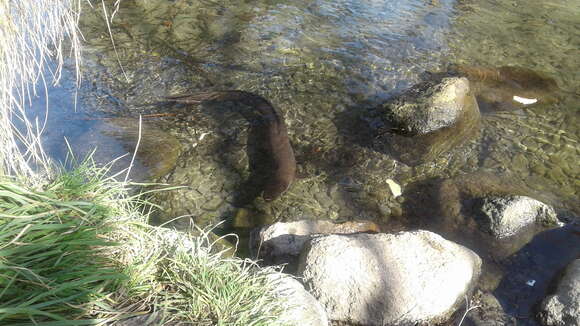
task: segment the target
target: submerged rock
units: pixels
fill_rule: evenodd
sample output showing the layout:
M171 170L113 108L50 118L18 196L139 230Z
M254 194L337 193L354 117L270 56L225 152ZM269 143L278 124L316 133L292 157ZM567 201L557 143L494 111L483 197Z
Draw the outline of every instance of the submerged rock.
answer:
M537 224L534 213L534 207L539 210L546 205L540 203L551 203L555 200L548 194L541 194L532 190L525 184L507 174L500 175L483 171L460 175L454 178L433 181L432 185L417 184L412 186L410 192L416 191L418 186L425 190L430 189L428 196L410 199L408 205L413 214L421 217L431 225L438 232L455 241L473 248L477 248L479 253L485 252L499 259L506 257L518 251L536 235L557 223L556 216L552 209L547 210L548 216L538 217ZM507 198L528 198L523 202L535 203L539 206L525 206L518 207L515 200L512 212L506 208L498 211L509 213L506 217L494 217L492 226L492 218L482 212L483 203L494 198L504 198L499 201L508 203ZM485 208L491 215L492 210Z
M576 259L567 267L563 277L560 281L557 288L556 293L545 298L542 303L540 309L539 317L543 324L549 326L576 326L580 325L580 259Z
M516 109L535 104L549 104L557 102L559 89L557 84L554 79L544 76L539 73L527 68L506 66L497 68L470 66L466 65L457 65L450 68L459 74L468 78L476 95L479 104L482 110L497 110Z
M481 259L471 250L444 239L439 235L425 231L415 231L392 234L371 234L331 235L314 237L303 250L300 260L299 271L307 288L324 306L331 320L366 325L413 325L419 323L435 324L448 318L471 290L480 275Z
M481 225L485 230L497 238L502 238L512 236L516 234L524 228L533 224L537 224L550 226L554 226L558 224L558 220L555 212L553 208L535 199L524 196L506 196L502 197L490 197L478 199L475 205L477 211L479 211L478 217Z
M268 263L278 264L285 263L294 262L300 254L305 244L316 234L348 234L364 232L380 232L379 226L373 222L369 221L350 221L338 224L331 221L319 220L300 220L300 221L285 223L276 223L262 228L257 234L251 245L257 256L263 259Z
M479 133L480 112L476 101L470 90L468 80L464 78L444 78L439 81L429 81L418 85L391 102L383 106L386 111L387 125L392 125L395 132L388 132L378 136L374 143L374 147L380 151L393 153L400 160L409 165L415 165L432 160L473 138Z
M130 172L130 179L137 182L155 180L170 172L175 165L181 149L180 143L175 137L161 129L153 123L147 122L141 122L141 135L139 135L139 120L132 118L112 118L98 121L95 125L86 132L75 139L69 139L75 157L84 158L94 150L93 159L100 167L112 161L116 160L110 172L111 176L123 170L130 166L132 157L139 143L137 153ZM125 176L123 172L121 179Z

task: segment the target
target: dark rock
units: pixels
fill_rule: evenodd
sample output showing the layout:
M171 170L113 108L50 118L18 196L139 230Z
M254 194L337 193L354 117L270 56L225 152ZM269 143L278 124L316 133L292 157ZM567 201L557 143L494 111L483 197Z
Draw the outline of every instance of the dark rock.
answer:
M480 113L476 100L469 90L469 84L466 78L444 78L441 83L427 82L412 89L394 101L385 105L387 119L393 127L390 132L384 132L376 138L373 144L374 148L379 151L392 153L401 161L409 165L416 165L433 160L443 154L448 152L475 137L479 134Z
M542 303L540 309L539 317L543 324L549 326L576 326L580 325L580 259L576 259L567 267L563 277L560 281L557 288L556 293L545 298Z
M420 84L412 88L391 102L387 103L385 107L387 111L387 119L394 124L396 128L406 135L424 135L448 127L455 125L459 120L463 113L472 103L474 97L470 94L469 81L465 78L444 78L439 81L428 81Z

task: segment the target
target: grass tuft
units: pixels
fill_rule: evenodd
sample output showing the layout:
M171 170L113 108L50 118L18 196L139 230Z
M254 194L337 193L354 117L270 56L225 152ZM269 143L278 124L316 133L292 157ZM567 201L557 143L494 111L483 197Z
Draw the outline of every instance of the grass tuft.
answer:
M141 303L155 306L165 318L165 324L177 321L186 322L198 325L282 325L278 321L287 304L277 296L275 289L278 283L272 276L281 273L273 268L261 268L253 261L225 255L226 251L212 235L211 229L204 230L193 227L189 232L179 232L159 227L132 225L130 231L124 230L121 234L124 238L124 247L116 254L127 267L125 271L133 283L126 291L135 291L129 295L147 299Z
M53 183L44 191L31 191L11 178L3 178L0 183L0 324L14 325L30 323L45 325L51 321L58 321L63 325L73 320L79 325L96 323L94 306L104 300L127 277L117 269L114 261L102 254L105 249L116 244L103 236L111 232L112 228L103 222L110 220L110 214L113 210L106 201L93 200L87 201L82 198L86 193L80 188L74 192L81 196L64 198L60 194L69 193L72 189L70 184ZM85 167L74 172L74 174L84 173L89 174L91 170Z
M80 34L77 29L81 2L77 0L36 0L32 1L0 0L0 145L0 171L7 175L17 175L25 177L28 183L45 181L37 172L50 173L50 163L43 150L40 137L46 125L47 111L44 117L33 118L25 112L32 96L36 95L36 87L40 86L46 88L49 83L57 83L67 53L79 73L80 66ZM66 51L65 41L70 44L70 51ZM52 69L46 64L50 61L55 63Z
M33 191L11 178L0 179L0 324L15 325L103 325L138 315L158 312L163 319L159 324L183 322L199 325L279 325L278 319L286 304L275 290L278 281L270 276L280 273L272 268L261 268L254 262L231 256L231 250L209 230L193 228L187 233L146 224L147 216L141 213L143 201L138 196L126 197L127 184L115 181L107 175L107 168L96 168L89 158L73 171L64 172L41 191Z

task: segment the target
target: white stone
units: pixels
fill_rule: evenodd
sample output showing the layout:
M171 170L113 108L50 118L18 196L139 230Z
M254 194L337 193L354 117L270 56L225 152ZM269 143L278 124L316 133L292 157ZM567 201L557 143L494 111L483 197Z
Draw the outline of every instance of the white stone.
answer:
M328 317L323 307L311 294L306 291L301 283L295 279L287 275L281 274L273 274L268 276L272 282L279 283L275 291L277 295L287 302L287 310L283 312L281 316L277 322L282 325L293 326L329 326Z
M481 268L481 259L471 250L449 241L434 233L426 231L416 231L393 234L374 234L328 235L313 238L304 249L300 258L299 275L303 276L305 286L325 308L331 320L367 325L413 325L417 323L436 323L446 320L464 300L464 296L469 292L479 276Z

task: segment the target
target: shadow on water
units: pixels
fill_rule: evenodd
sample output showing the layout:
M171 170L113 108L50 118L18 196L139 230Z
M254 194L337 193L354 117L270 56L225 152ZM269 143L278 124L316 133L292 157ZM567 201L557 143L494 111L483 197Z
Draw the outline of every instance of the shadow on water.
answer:
M544 297L555 289L557 278L568 264L574 260L580 258L580 223L569 224L564 227L546 231L539 234L528 244L516 253L505 260L505 276L494 293L504 308L506 312L518 320L518 325L527 326L534 326L539 325L535 318L536 313L535 309Z

